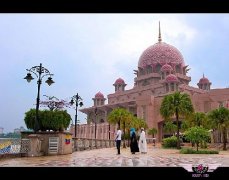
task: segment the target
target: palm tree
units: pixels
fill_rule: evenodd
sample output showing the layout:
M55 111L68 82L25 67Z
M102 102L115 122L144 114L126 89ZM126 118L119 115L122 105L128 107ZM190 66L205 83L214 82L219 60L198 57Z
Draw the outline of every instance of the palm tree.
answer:
M194 111L192 103L189 95L185 93L175 92L175 93L165 96L163 100L160 108L160 112L162 116L165 120L167 120L175 115L176 119L177 131L177 148L180 149L180 145L179 130L180 129L179 122L179 117L182 116L186 116Z
M127 126L128 128L128 125L131 121L133 116L132 115L130 112L125 109L121 108L115 108L117 109L113 109L108 116L108 122L112 124L117 124L118 122L118 126L123 129L124 134L122 135L124 135L124 139L123 148L126 148L125 141L125 131Z
M223 137L223 150L226 150L227 136L227 129L229 126L229 111L228 109L224 107L220 107L220 108L213 110L210 112L209 112L208 116L209 118L212 122L212 126L215 128L217 128L222 131Z
M148 130L148 134L151 135L152 135L153 139L153 144L155 147L155 139L154 138L156 133L157 135L157 129L156 128L152 128Z
M177 128L178 127L174 124L173 123L172 121L168 121L166 122L165 123L164 128L163 128L165 132L167 132L174 135L175 132Z
M187 119L188 123L190 127L196 126L200 126L198 127L202 126L204 128L208 129L210 128L209 124L210 125L208 121L208 119L205 113L201 112L194 112L196 113L192 113Z
M148 130L148 134L151 135L152 135L153 139L157 133L157 129L156 128L152 128Z

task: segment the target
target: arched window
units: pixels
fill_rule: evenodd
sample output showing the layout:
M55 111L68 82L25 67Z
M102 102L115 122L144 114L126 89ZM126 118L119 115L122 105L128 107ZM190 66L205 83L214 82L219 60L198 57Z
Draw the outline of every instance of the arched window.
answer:
M144 75L144 70L141 68L139 68L139 75Z
M159 64L157 64L155 70L156 68L156 72L159 73L161 69L161 65Z
M171 83L171 91L174 91L174 83Z
M149 64L146 68L146 72L147 74L152 73L152 68Z
M176 67L176 71L177 73L181 73L181 69L180 65L177 65Z
M169 86L167 82L166 85L166 92L169 92Z

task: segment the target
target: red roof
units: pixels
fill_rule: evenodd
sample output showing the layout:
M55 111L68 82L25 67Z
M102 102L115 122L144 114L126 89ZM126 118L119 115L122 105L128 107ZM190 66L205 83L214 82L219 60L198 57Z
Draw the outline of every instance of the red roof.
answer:
M125 84L124 80L122 78L118 78L115 82L114 84Z
M208 78L202 77L204 78L202 78L199 80L199 84L206 84L210 83L208 79Z
M101 92L98 92L95 96L95 98L102 98L103 100L104 96Z

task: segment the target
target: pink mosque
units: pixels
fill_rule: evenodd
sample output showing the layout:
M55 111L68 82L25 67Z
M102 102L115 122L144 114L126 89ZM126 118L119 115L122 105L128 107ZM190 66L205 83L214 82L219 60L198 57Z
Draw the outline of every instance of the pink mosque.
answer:
M163 124L164 120L161 116L159 111L162 100L165 95L178 91L184 92L189 94L196 112L208 112L221 106L229 107L229 88L219 89L211 89L211 83L208 78L203 75L197 84L198 88L190 86L189 83L192 79L186 74L190 69L188 68L180 51L175 47L162 41L161 32L159 22L159 31L158 42L148 47L140 56L138 63L137 70L133 70L136 76L134 79L134 88L127 90L125 88L126 84L123 78L118 78L114 83L114 92L106 96L108 101L109 102L105 103L106 99L101 92L96 93L94 98L92 98L93 102L93 106L79 110L87 115L87 124L78 125L77 130L77 138L87 138L92 139L96 137L98 139L113 139L114 137L115 127L108 124L107 119L108 114L114 109L118 107L125 108L136 116L144 119L147 123L149 128L154 128L158 129L157 138L160 142L165 135L163 132ZM72 127L71 131L74 135L74 127ZM95 133L95 127L96 129L96 136Z

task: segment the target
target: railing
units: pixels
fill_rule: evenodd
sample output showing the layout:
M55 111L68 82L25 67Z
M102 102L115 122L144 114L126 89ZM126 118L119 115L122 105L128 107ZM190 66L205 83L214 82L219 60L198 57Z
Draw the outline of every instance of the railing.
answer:
M73 146L73 151L79 151L88 150L104 148L110 148L115 146L115 141L113 140L107 140L91 139L77 138L73 138L72 140L74 145Z

